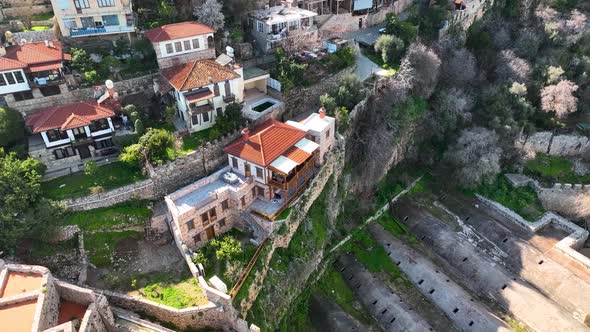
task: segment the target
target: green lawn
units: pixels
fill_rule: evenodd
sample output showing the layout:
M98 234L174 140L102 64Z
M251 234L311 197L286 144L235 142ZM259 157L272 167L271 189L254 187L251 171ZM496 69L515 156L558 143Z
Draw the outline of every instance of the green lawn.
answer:
M48 12L50 13L44 13L36 14L32 16L32 21L43 21L48 20L54 17L54 13L52 12Z
M127 238L140 239L143 235L143 233L134 231L122 231L120 232L101 232L89 234L85 234L84 239L84 245L91 263L98 267L105 267L111 265L111 259L116 251L118 243Z
M193 133L189 135L182 136L183 144L182 149L187 153L192 151L196 149L208 141L211 128Z
M504 176L505 175L499 175L495 182L491 184L485 184L481 185L472 191L466 191L467 194L473 195L477 193L501 204L517 213L525 219L529 221L535 221L542 216L544 212L545 212L538 199L535 190L529 186L517 188L512 187Z
M132 226L143 225L152 213L149 207L149 201L129 201L108 207L68 213L64 219L64 225L77 225L86 231L107 230L117 226Z
M30 246L25 254L30 256L32 258L38 259L54 255L61 252L66 253L77 251L78 247L78 237L73 237L72 239L55 243L49 243L41 241L32 241Z
M287 217L290 215L292 208L293 207L287 207L274 219L277 221L283 220L288 218Z
M566 158L558 156L552 156L542 153L538 153L535 158L526 162L526 172L534 176L540 177L543 180L551 182L567 183L576 184L574 183L590 184L590 175L583 176L579 176L574 173L572 162Z
M209 302L203 293L198 283L190 274L187 270L180 278L176 277L174 273L163 272L152 274L138 276L136 280L146 279L148 284L134 292L130 293L133 295L138 295L152 301L179 309L201 305L205 305Z
M97 168L97 174L94 176L87 176L83 172L79 172L66 176L58 178L42 183L42 188L44 195L48 198L58 200L83 196L91 193L93 187L102 187L102 190L109 190L139 181L144 179L144 177L139 169L131 168L120 162L115 162L110 164L104 165Z

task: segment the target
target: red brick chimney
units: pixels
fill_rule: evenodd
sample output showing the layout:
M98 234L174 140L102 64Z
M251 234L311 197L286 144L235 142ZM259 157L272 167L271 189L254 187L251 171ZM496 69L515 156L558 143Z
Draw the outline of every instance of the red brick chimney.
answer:
M249 136L249 130L248 128L244 128L241 132L243 140L245 141L248 140Z
M318 112L321 119L325 118L326 113L326 109L323 107L322 106L319 110L319 112Z

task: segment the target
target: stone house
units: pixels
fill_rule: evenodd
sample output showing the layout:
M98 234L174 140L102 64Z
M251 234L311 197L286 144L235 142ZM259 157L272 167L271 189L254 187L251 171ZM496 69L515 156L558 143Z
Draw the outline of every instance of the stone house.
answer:
M278 47L290 42L297 44L305 44L309 41L314 41L318 39L318 29L314 22L314 18L318 13L297 7L293 7L287 2L286 5L276 6L268 8L256 10L249 13L248 22L250 33L254 40L259 50L264 53L271 53Z
M227 105L234 102L242 102L244 93L244 87L243 70L240 66L229 63L223 65L213 60L193 60L186 63L160 70L163 81L159 91L170 94L176 102L177 110L176 116L181 124L179 130L187 130L191 132L200 131L212 127L215 123L216 118L224 112Z
M29 138L29 154L33 157L38 159L47 166L46 172L49 173L65 169L76 172L84 161L92 159L100 160L117 153L118 149L114 147L112 138L115 132L113 120L115 113L111 107L93 100L88 100L70 104L62 105L39 110L26 117L26 125L31 131L33 135Z
M295 126L273 120L266 121L251 132L247 129L243 129L242 136L224 148L228 156L229 165L215 173L173 193L165 197L169 215L169 219L180 232L180 240L190 248L198 248L214 237L235 227L252 229L257 237L261 238L267 236L275 219L300 193L318 171L321 164L320 154L327 151L334 142L335 121L322 110L320 114L313 114ZM319 132L325 138L321 139L314 136ZM321 121L326 126L319 126Z
M21 45L12 45L5 47L0 47L0 93L8 103L16 101L60 94L68 91L64 76L64 61L71 61L71 55L63 52L61 43L54 41L47 41L35 43L25 43Z
M55 19L63 36L76 38L112 36L117 38L123 35L130 39L132 34L136 31L135 22L135 15L132 8L132 2L127 0L51 0Z
M214 59L216 55L213 35L215 31L206 25L197 22L189 21L166 25L145 31L145 37L151 42L156 54L158 65L162 69L196 60L209 59Z

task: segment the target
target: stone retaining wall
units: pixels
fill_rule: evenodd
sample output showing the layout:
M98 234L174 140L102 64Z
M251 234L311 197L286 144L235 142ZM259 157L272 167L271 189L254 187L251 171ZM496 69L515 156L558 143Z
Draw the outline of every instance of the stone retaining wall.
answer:
M114 189L106 192L94 194L78 198L65 200L65 204L68 209L74 211L87 210L109 206L133 199L155 199L154 184L150 178L146 180L142 181Z
M92 87L68 91L66 91L58 95L37 98L19 101L15 101L14 97L10 93L4 97L9 106L20 111L24 115L30 114L35 110L44 107L49 107L71 103L74 103L81 100L90 99L97 97L96 91ZM160 74L151 74L143 76L121 81L114 82L114 89L118 94L120 99L126 95L142 92L142 91L150 96L154 94L153 88L154 80L158 78ZM107 90L101 85L102 93Z
M576 261L585 267L590 270L590 259L577 251L582 248L589 235L588 231L582 228L577 225L553 212L547 212L535 222L528 222L515 212L496 202L479 195L476 195L481 202L490 207L511 221L528 230L532 233L536 233L550 224L567 232L569 235L557 243L555 247L563 253Z
M590 156L590 138L585 136L571 134L569 135L555 135L551 132L546 131L544 132L540 132L527 136L523 135L515 143L516 147L524 152L529 157L533 157L537 153L546 153L550 155L569 157L579 157Z

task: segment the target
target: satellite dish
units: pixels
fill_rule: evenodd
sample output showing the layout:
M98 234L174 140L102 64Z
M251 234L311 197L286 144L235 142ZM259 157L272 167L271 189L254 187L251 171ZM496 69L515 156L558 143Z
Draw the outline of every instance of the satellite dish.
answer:
M108 89L112 89L114 86L114 84L112 80L107 80L106 79L105 84L107 88Z

